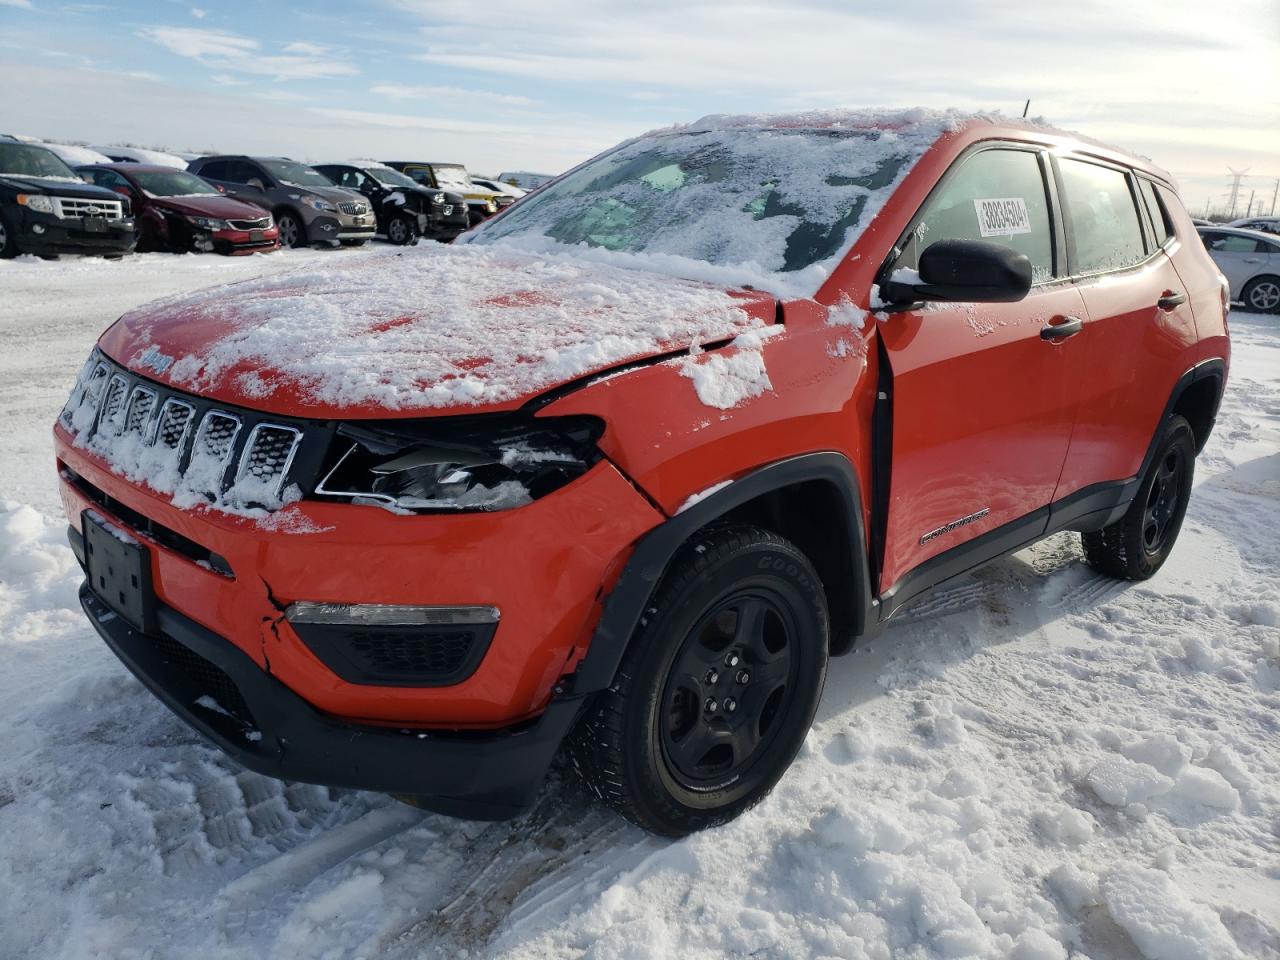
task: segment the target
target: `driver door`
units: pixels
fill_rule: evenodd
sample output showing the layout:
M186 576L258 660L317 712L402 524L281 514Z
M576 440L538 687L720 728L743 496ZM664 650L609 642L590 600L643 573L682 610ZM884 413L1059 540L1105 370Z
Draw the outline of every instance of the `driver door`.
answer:
M1054 206L1050 201L1047 159L1037 147L998 144L966 155L955 164L927 200L892 269L916 269L921 251L940 239L986 240L1009 246L1032 260L1034 282L1029 295L1015 303L930 303L889 312L879 325L891 372L891 462L880 587L885 594L911 570L969 543L974 549L954 556L954 572L945 558L937 560L926 579L932 582L996 555L1041 533L1067 453L1074 416L1062 342L1078 330L1085 315L1082 297L1070 283L1059 279Z

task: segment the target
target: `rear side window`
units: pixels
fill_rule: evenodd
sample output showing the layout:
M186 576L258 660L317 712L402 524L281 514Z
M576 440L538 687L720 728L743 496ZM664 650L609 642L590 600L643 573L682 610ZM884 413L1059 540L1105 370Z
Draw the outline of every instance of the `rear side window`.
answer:
M985 240L1001 244L1027 256L1032 264L1034 281L1041 282L1054 277L1053 243L1046 186L1038 154L1029 151L1008 149L988 149L972 155L961 163L928 201L921 217L896 265L916 269L923 249L941 240L962 239Z
M1139 176L1138 181L1143 198L1147 208L1154 231L1157 245L1163 245L1173 232L1167 214L1157 196L1152 182Z
M1265 243L1248 237L1234 234L1207 233L1202 236L1206 247L1210 251L1229 253L1242 253L1269 252Z
M210 179L219 180L228 180L227 174L230 166L227 161L212 161L202 165L199 169L199 175Z
M1064 158L1059 161L1067 210L1071 221L1076 257L1076 273L1093 273L1121 269L1140 263L1146 256L1138 212L1130 189L1128 177L1123 171L1071 158Z

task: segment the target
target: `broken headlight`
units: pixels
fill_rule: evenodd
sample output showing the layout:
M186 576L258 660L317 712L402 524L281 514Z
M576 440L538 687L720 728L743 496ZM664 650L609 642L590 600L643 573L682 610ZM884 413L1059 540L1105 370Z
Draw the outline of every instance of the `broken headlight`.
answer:
M564 486L585 473L602 457L595 444L603 430L603 422L593 417L537 418L499 415L369 423L340 424L316 495L408 511L494 511L519 507Z

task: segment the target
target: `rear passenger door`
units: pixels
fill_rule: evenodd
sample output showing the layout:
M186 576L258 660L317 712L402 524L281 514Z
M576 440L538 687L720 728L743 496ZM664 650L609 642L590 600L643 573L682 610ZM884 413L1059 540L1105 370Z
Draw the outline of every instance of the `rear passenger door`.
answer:
M1082 513L1102 504L1109 486L1136 477L1177 379L1192 363L1198 338L1186 290L1168 254L1178 240L1148 181L1145 187L1131 170L1090 157L1060 156L1054 159L1061 193L1069 265L1087 312L1083 332L1063 346L1071 364L1070 383L1076 407L1075 426L1055 498L1066 512ZM1148 196L1156 208L1148 213ZM1097 505L1090 500L1095 492L1100 498Z
M916 269L921 251L941 239L975 239L1001 243L1029 257L1035 282L1027 297L1016 303L931 303L890 313L878 325L892 373L892 451L880 587L883 593L916 567L989 533L993 535L965 556L969 566L1042 533L1069 442L1073 418L1064 349L1070 338L1043 335L1046 328L1077 329L1083 318L1083 302L1059 262L1059 221L1048 182L1048 153L1033 145L989 144L958 159L926 201L888 268ZM1018 212L1002 219L986 216L993 209Z

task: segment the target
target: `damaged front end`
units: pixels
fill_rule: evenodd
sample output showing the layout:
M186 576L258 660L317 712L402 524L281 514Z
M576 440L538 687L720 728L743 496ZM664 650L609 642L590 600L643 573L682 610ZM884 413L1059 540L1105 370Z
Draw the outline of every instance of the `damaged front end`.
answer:
M338 426L323 475L315 490L315 496L382 506L395 511L413 512L496 511L522 506L563 487L584 474L603 457L596 444L604 428L603 421L591 416L532 418L519 414L370 423L349 422Z

